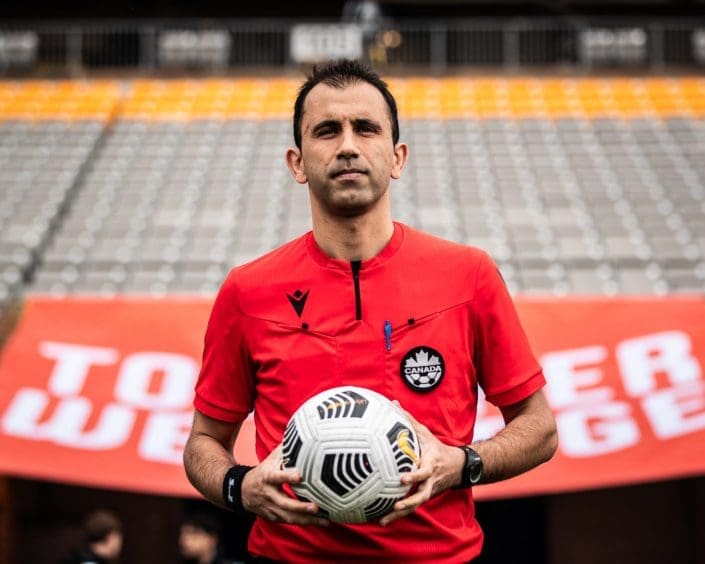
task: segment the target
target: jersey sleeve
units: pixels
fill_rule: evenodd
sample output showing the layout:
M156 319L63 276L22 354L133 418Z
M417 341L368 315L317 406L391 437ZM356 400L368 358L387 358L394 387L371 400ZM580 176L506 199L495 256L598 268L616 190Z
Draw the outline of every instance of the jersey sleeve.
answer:
M495 264L486 253L483 253L479 266L475 298L476 310L474 359L478 376L478 381L490 402L498 406L511 405L529 397L545 385L545 379L541 368L534 356L505 283Z
M244 316L239 308L233 272L231 272L222 286L215 300L205 334L202 366L196 385L194 407L200 412L212 418L227 422L241 422L252 409L254 394L253 371L244 331Z

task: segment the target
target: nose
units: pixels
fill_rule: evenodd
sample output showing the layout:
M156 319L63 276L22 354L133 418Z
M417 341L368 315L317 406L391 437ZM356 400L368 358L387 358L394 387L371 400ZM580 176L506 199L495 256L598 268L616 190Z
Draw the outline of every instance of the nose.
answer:
M350 124L346 124L343 128L340 138L340 144L338 148L337 156L338 158L347 160L357 158L359 155L359 149L357 145L355 133Z

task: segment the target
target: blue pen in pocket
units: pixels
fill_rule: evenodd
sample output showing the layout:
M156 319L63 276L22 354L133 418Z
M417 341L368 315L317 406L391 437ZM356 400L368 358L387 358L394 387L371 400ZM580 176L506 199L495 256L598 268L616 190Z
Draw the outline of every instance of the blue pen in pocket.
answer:
M389 320L386 320L384 324L384 330L386 350L391 352L391 342L392 326Z

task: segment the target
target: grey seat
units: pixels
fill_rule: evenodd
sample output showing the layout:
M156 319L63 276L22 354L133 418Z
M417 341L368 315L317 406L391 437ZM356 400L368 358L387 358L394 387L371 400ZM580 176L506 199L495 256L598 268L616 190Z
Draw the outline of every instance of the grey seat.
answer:
M696 118L618 120L493 118L482 120L404 120L401 133L413 151L404 176L390 188L395 217L443 237L484 247L500 265L512 292L563 294L661 293L697 290L705 246L705 129ZM310 228L307 190L292 181L281 159L291 142L290 120L201 120L190 122L152 122L117 119L107 132L100 123L52 124L0 123L0 182L5 189L0 195L0 268L8 264L20 269L21 279L35 272L30 288L58 293L206 293L214 291L231 265L243 263Z

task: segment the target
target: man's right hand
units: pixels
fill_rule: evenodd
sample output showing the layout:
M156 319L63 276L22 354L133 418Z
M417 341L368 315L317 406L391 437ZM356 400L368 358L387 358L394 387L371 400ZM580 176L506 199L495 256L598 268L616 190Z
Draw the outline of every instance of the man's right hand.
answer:
M329 521L316 515L318 508L316 504L311 502L304 502L290 497L281 487L285 484L293 485L301 481L301 475L297 470L281 470L281 444L271 452L261 463L246 474L243 480L241 495L244 508L272 522L292 524L328 526Z

